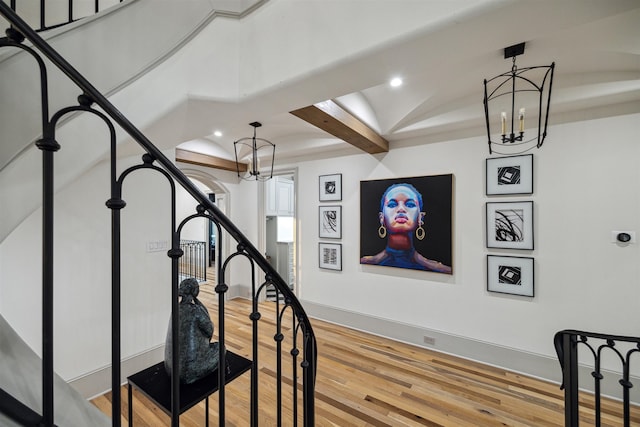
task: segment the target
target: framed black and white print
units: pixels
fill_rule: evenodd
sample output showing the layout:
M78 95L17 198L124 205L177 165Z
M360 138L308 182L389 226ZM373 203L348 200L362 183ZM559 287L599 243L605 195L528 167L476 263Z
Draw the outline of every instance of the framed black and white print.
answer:
M533 220L533 201L524 201L522 202L490 202L486 204L486 224L487 248L499 248L529 250L534 249Z
M342 206L336 205L338 206L319 206L319 238L330 238L339 239L341 238Z
M319 178L319 199L321 202L326 201L342 201L342 174L333 174L331 175L321 175Z
M486 195L533 194L533 154L513 156L486 159Z
M342 271L342 245L335 243L325 243L321 242L319 245L319 267L325 269L335 270Z
M499 256L487 255L487 290L493 292L517 295L530 297L534 297L534 259L529 257Z

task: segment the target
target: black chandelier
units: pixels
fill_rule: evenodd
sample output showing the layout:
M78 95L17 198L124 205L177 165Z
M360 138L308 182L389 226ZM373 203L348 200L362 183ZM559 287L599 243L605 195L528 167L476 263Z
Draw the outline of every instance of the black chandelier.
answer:
M265 181L271 179L273 175L273 168L275 157L275 145L266 139L256 137L256 129L263 125L259 122L253 122L249 124L254 128L253 137L242 138L234 142L234 147L237 173L239 178L247 180L252 180ZM244 172L244 168L245 160L248 160L248 173L243 175L240 171ZM260 155L268 160L260 162Z
M516 56L524 54L525 42L504 49L504 59L512 58L512 67L509 71L484 81L484 106L489 149L489 153L506 154L521 154L535 147L540 148L546 136L552 85L555 63L548 66L537 66L521 68L516 67ZM527 123L537 123L537 131L529 128L525 136L525 111L527 115ZM495 147L508 147L505 152L495 151Z

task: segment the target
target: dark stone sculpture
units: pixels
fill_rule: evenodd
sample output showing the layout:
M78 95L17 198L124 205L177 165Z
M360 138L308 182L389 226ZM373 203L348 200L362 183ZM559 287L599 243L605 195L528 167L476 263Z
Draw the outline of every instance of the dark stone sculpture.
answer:
M206 308L197 298L199 287L197 280L193 278L189 278L182 281L179 287L179 295L181 299L179 305L179 375L181 383L189 384L212 373L217 369L219 362L219 342L210 343L213 333L214 327ZM171 377L172 371L172 334L170 321L166 340L164 365L167 372Z

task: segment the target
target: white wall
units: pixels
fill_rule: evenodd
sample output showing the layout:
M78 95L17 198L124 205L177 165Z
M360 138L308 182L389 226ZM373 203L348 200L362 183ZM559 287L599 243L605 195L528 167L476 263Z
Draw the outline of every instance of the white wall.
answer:
M610 230L640 230L640 172L637 166L640 148L636 141L640 114L551 127L545 146L534 152L534 194L530 197L484 197L484 166L488 153L483 137L410 147L412 140L382 156L361 155L298 163L299 289L303 302L327 306L540 355L553 357L552 336L558 329L573 328L623 335L640 335L634 314L640 312L640 247L637 243L625 247L610 242ZM110 212L103 204L109 197L106 165L102 162L56 196L56 327L56 369L64 379L73 379L110 364ZM447 275L359 264L359 181L364 180L437 174L454 173L454 275ZM168 185L164 178L142 170L128 177L122 198L128 203L123 212L123 358L163 345L169 313L170 263L165 251L146 252L147 241L168 239ZM40 216L40 211L27 218L0 246L0 311L31 347L40 350ZM535 201L535 251L486 250L484 246L484 210L486 201L507 199ZM318 269L318 175L343 173L343 272ZM520 256L533 256L536 261L536 297L530 298L507 296L486 292L486 254L508 253ZM229 216L254 243L258 235L258 185L254 182L238 182L232 173L213 173L229 190ZM245 289L250 282L244 263L233 265L228 285Z
M200 190L210 192L205 185L197 180L203 180L210 184L214 183L220 188L224 188L226 192L223 196L226 200L224 208L225 213L236 225L243 234L256 246L258 241L258 183L239 180L235 172L224 171L203 167L178 163L177 165L189 176L198 177L194 181ZM239 257L229 265L226 276L226 284L230 287L229 296L249 296L251 276L248 266L248 261L243 257ZM178 186L177 195L178 222L190 215L195 213L197 204L189 194ZM183 239L191 239L198 240L197 236L208 231L208 225L203 220L195 219L186 224L183 230ZM224 258L237 250L237 242L224 231L220 237Z
M55 269L54 273L55 299L55 370L66 380L73 379L110 365L111 253L111 213L104 203L110 198L107 164L103 161L55 196ZM149 252L148 242L164 241L170 244L170 186L165 176L142 169L126 177L122 197L127 204L122 213L122 356L126 359L163 345L169 319L171 286L170 277L171 267L166 248ZM9 323L36 352L41 353L41 209L24 220L17 229L0 244L0 311ZM129 165L140 163L137 157L124 160L119 167L120 172Z
M183 226L181 233L181 240L191 240L208 242L208 221L200 218L196 218L191 220ZM194 198L181 187L177 186L176 198L177 218L177 226L185 218L196 213L196 208L198 204ZM199 190L206 194L212 191L202 183L196 180L192 180Z
M104 339L110 336L109 324L99 319L109 319L110 301L110 286L100 286L110 280L110 256L109 211L103 204L109 197L107 170L98 168L83 177L74 188L82 197L72 196L68 191L58 194L55 215L55 320L55 368L64 377L77 373L84 373L95 368L96 364L104 364L109 358L109 342ZM0 261L2 268L0 310L11 325L36 352L41 353L41 242L41 208L29 217L0 245ZM97 184L97 176L102 176L104 185ZM101 211L95 210L94 205L103 206Z
M413 146L411 141L404 142L405 148L393 149L387 154L373 156L365 154L328 160L310 161L299 164L298 205L301 249L299 283L303 302L330 307L509 348L524 352L555 357L552 341L555 332L567 328L614 334L639 336L640 328L635 320L640 309L640 244L621 246L610 241L611 230L640 230L640 170L638 166L640 146L637 142L640 115L631 115L551 127L544 147L534 151L534 194L530 197L488 197L484 195L485 158L489 157L484 137ZM359 264L360 212L359 182L364 180L432 175L454 173L454 275L449 275ZM534 200L535 251L485 249L485 202L499 200ZM343 270L339 272L318 269L318 175L343 173ZM535 257L535 297L531 299L486 292L486 254L501 254Z

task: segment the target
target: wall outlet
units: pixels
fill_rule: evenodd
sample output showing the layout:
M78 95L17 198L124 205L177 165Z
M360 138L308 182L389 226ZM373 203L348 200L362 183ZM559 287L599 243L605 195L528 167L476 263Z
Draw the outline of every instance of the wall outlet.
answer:
M424 339L424 343L430 345L435 345L435 339L434 337L424 336L423 339Z

